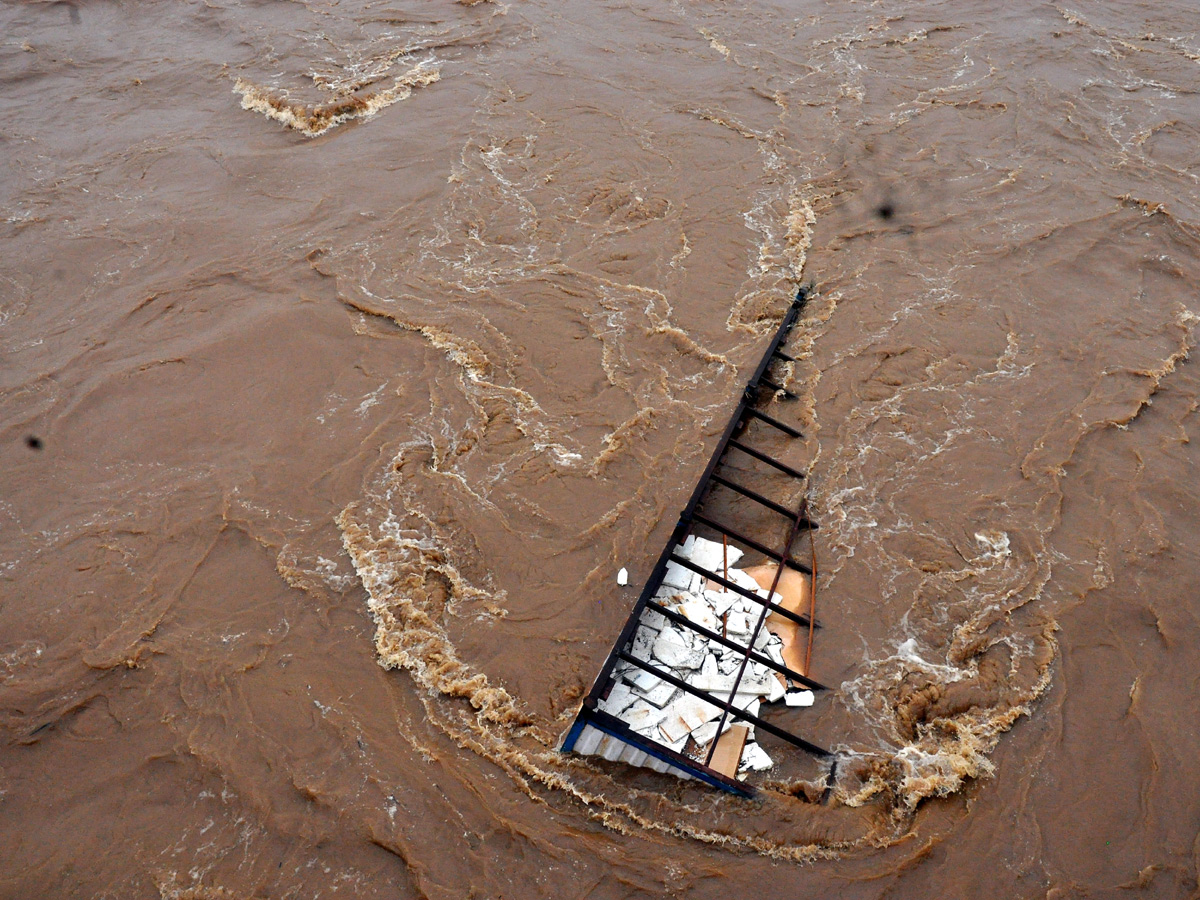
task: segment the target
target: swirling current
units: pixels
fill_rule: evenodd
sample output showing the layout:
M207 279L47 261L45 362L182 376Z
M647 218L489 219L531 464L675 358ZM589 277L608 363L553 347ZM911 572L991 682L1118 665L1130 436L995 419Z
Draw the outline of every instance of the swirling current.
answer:
M941 3L465 0L16 0L1 8L0 193L0 895L15 898L604 898L669 897L1008 898L1197 897L1200 860L1200 582L1196 343L1200 305L1200 16L1190 4ZM804 485L740 471L787 503L806 493L820 525L815 676L834 688L802 719L805 736L834 750L839 766L829 791L815 762L782 754L751 801L558 748L766 343L801 283L813 289L778 375L800 399L771 404L805 439L759 439L810 476ZM773 526L748 501L727 509L752 534Z

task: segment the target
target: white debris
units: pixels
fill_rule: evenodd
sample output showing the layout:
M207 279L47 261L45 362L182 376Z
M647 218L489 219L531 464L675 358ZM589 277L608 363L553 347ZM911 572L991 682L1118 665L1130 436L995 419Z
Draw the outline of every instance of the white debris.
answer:
M678 689L669 683L664 681L658 681L653 687L648 690L640 690L636 691L649 702L656 707L660 708L666 706L671 700L673 696L677 693Z
M700 747L706 747L716 736L719 720L719 716L718 719L710 721L698 727L692 731L691 736L697 743ZM724 726L721 730L722 734L726 732L733 726L733 722L727 717Z
M608 698L600 703L600 708L606 712L618 716L634 703L636 698L632 690L627 684L619 682L611 688Z
M722 575L726 566L733 567L743 555L743 551L736 547L698 537L694 539L690 537L683 547L688 548L688 559L703 568Z
M640 668L636 668L624 674L625 680L632 684L638 689L643 691L647 691L651 689L660 682L660 679Z
M773 761L757 743L748 743L744 748L739 770L760 771L768 769L774 765Z
M705 658L699 674L688 679L689 683L698 689L710 692L717 696L726 695L732 690L734 681L733 666L729 673L721 672L719 663L714 655L710 655Z
M786 695L786 689L784 683L780 677L776 675L772 675L770 682L770 691L767 697L767 702L772 703L784 698Z
M728 580L737 585L751 591L756 592L760 589L757 581L741 569L730 569L730 576Z
M699 625L711 630L717 629L719 624L709 604L700 599L689 599L680 604L680 610L685 617Z
M640 659L648 659L651 651L652 646L657 637L657 633L649 629L638 628L640 629L635 633L632 644L632 655Z
M666 619L662 614L650 609L646 609L640 619L640 624L647 629L651 629L657 632L662 630L668 624Z
M658 611L644 609L628 650L633 656L663 671L662 678L622 661L614 670L615 683L600 708L624 721L637 732L681 753L690 741L703 748L717 739L721 708L664 680L669 676L719 702L729 701L740 715L758 716L762 703L786 702L789 707L814 705L812 691L788 690L787 682L767 666L746 658L745 646L781 666L785 665L782 639L763 626L754 631L766 614L762 603L733 591L718 589L707 578L678 563L669 561L654 602L689 621L676 624ZM757 597L769 596L747 572L732 567L744 554L739 548L693 536L674 548L679 557L700 568L717 573ZM733 715L725 717L724 731L736 724L748 728L748 740L741 759L741 772L759 771L772 767L773 760L753 741L754 725ZM732 648L703 636L687 623L720 635L740 646ZM628 584L628 569L622 568L618 574L618 584Z
M733 705L752 715L757 717L760 709L761 701L759 694L739 693L734 696Z
M765 649L765 655L779 665L787 665L782 655L782 641L772 634L772 639L767 642Z
M720 715L720 708L690 695L684 695L664 710L665 716L659 727L667 741L673 742L689 734L698 727Z
M657 730L657 725L664 717L664 712L660 709L653 706L644 700L638 700L621 715L622 720L631 726L634 730L644 734L651 734Z
M666 571L663 578L663 585L672 588L679 590L690 590L692 571L677 563L672 561L667 564Z
M676 669L683 667L687 664L692 655L691 643L683 634L672 627L668 626L659 633L653 644L653 656L668 667Z
M741 598L736 593L727 591L706 590L704 593L704 598L712 608L715 615L719 617L724 615Z
M748 638L751 627L748 616L743 612L739 610L729 612L725 621L727 634L730 638Z

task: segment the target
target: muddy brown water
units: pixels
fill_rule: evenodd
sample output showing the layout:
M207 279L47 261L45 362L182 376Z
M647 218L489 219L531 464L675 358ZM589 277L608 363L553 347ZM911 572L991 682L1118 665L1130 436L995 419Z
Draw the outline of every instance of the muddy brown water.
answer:
M1189 359L1200 309L1200 16L1190 4L553 2L23 2L0 9L0 235L0 895L7 897L801 897L1196 897L1200 838L1197 416L1200 376ZM810 471L821 567L813 674L836 689L792 722L839 757L837 784L820 803L820 766L784 755L752 802L621 766L555 751L765 342L800 282L816 283L785 376L801 400L771 407L807 437L778 451ZM791 503L798 490L746 466L745 480ZM779 524L740 504L728 513L763 537Z

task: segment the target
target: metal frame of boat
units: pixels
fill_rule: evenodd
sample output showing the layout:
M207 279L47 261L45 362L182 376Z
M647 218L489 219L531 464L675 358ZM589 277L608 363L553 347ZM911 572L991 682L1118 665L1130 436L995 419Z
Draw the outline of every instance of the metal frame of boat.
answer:
M728 716L757 728L819 758L831 758L831 753L776 724L733 705L737 686L750 661L767 667L812 690L824 690L826 686L751 649L770 612L810 629L820 626L808 617L784 608L679 555L676 550L699 524L779 564L778 573L786 566L811 576L814 568L792 557L792 548L800 531L819 527L809 520L805 500L794 511L728 478L719 471L728 453L738 451L793 479L804 480L807 474L748 444L742 434L750 420L756 420L791 438L802 438L799 431L755 407L765 399L779 394L795 399L795 395L766 376L775 361L794 362L781 348L804 308L809 292L801 287L745 389L732 416L635 605L563 743L562 751L601 756L699 781L742 796L753 796L753 787L710 767L717 742L715 737L703 762L639 733L600 706L616 682L613 669L624 661L722 710L717 735L721 734ZM643 614L649 609L676 624L742 655L733 691L725 699L695 687L662 668L629 652ZM745 646L711 630L662 605L654 599L664 579L669 562L678 564L762 606L757 624ZM697 510L714 484L730 490L789 520L787 540L776 550ZM768 597L776 598L773 585Z

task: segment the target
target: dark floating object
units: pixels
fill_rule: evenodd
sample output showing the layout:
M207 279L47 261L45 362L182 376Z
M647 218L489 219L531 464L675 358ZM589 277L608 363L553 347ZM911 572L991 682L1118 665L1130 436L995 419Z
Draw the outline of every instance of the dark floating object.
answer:
M895 207L889 202L885 202L877 208L876 213L882 220L890 220L895 214Z
M25 444L31 449L38 452L44 448L44 443L40 438L34 435L28 435L25 439Z
M802 287L761 359L680 518L563 743L562 750L627 762L701 782L743 796L753 796L754 788L738 779L738 769L768 768L773 763L750 734L756 729L822 759L833 759L831 753L758 714L760 702L787 700L787 707L812 705L814 691L827 689L808 675L813 629L815 552L810 567L792 556L801 532L816 529L804 500L793 510L750 489L720 470L728 453L735 450L794 480L804 481L806 474L752 446L745 429L755 420L754 434L774 432L796 439L802 432L754 408L775 396L796 396L766 376L774 360L795 361L780 349L803 309L809 292ZM698 510L712 490L730 491L787 520L787 539L776 549L747 536L717 518L717 512ZM739 570L731 566L746 554L765 558L765 564ZM808 654L801 652L800 630L808 633ZM697 525L714 538L694 534ZM808 610L795 607L806 595Z

